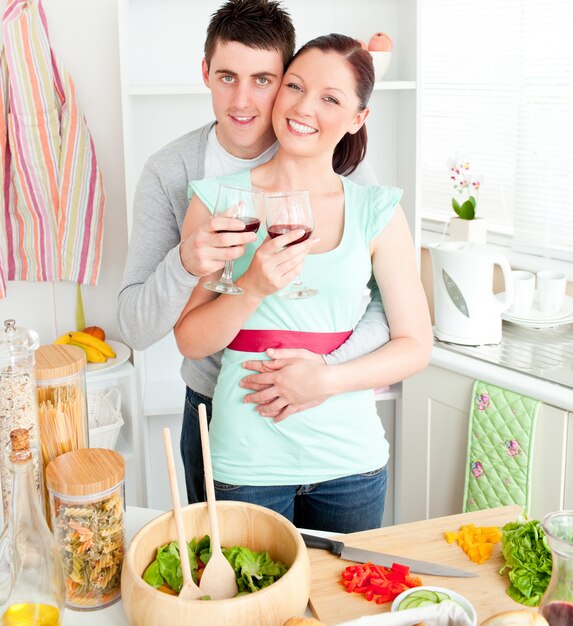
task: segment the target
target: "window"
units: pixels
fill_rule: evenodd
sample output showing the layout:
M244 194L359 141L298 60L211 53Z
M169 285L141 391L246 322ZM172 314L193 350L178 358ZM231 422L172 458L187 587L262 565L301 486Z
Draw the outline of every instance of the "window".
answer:
M454 214L451 203L453 189L449 179L448 161L461 154L469 161L473 170L480 173L481 186L476 215L487 217L489 230L502 235L514 250L557 259L573 260L573 36L573 2L569 0L479 0L475 2L433 0L423 5L421 17L421 197L423 218L445 222Z

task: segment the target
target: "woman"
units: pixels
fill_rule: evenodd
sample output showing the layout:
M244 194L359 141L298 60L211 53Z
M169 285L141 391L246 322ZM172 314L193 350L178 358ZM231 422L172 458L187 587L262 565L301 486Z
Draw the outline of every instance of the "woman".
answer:
M210 434L217 498L250 501L272 508L303 527L348 532L380 527L383 513L389 451L371 389L409 377L428 363L432 340L427 304L417 271L414 252L407 224L398 202L402 191L391 187L359 187L338 174L350 173L365 155L366 143L365 121L369 113L367 105L374 81L371 57L352 38L330 34L303 45L287 69L273 109L273 127L280 145L274 159L249 172L189 184L192 197L183 229L183 236L211 216L220 182L255 188L266 193L292 189L308 189L314 214L314 238L286 248L302 235L298 231L269 240L261 227L259 238L235 264L236 283L245 290L244 296L217 296L206 289L195 289L174 330L180 351L189 358L199 358L229 345L242 329L304 331L325 337L351 330L360 317L362 294L373 270L382 295L392 339L379 350L346 364L324 367L311 384L322 385L328 398L324 403L277 423L260 415L246 402L239 384L244 374L240 364L263 354L226 349L214 397ZM298 301L283 301L274 294L298 276L304 265L304 282L320 289L318 296Z

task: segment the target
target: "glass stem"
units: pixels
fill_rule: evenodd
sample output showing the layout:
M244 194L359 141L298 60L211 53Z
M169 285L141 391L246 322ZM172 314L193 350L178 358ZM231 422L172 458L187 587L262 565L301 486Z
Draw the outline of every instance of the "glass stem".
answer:
M225 263L225 267L223 273L221 277L221 281L227 283L232 283L232 275L233 261L228 259Z

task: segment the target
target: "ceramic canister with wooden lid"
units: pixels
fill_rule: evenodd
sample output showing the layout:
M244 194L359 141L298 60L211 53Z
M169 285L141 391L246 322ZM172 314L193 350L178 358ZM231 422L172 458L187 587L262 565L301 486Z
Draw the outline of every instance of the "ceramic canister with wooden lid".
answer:
M48 489L52 530L58 545L66 581L66 606L73 609L90 610L102 608L118 600L120 596L120 583L124 552L124 516L125 506L124 487L125 465L123 457L113 450L96 448L75 450L64 454L51 461L46 470L46 481Z
M89 447L88 435L89 431L85 374L86 359L85 352L80 348L75 346L50 344L40 346L36 352L36 376L38 399L38 416L40 436L40 443L44 473L49 462L58 456L69 451ZM49 521L49 512L46 493L46 516Z

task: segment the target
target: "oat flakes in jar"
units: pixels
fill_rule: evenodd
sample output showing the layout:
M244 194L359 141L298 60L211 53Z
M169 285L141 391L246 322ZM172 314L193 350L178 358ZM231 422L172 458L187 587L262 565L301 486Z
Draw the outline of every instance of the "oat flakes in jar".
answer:
M11 491L11 477L7 465L4 461L4 451L9 447L11 431L23 428L30 432L30 446L39 447L39 433L37 403L37 388L35 374L35 353L39 345L38 334L34 331L17 327L14 319L4 320L4 328L0 333L0 454L3 513L4 521L8 519ZM36 456L34 460L36 484L41 503L43 501L42 476L41 463Z
M75 450L64 454L51 461L46 470L46 481L48 489L52 531L56 539L64 571L67 607L78 610L94 610L107 606L120 599L120 583L124 552L124 514L125 510L124 487L125 464L122 456L113 450L96 448Z

